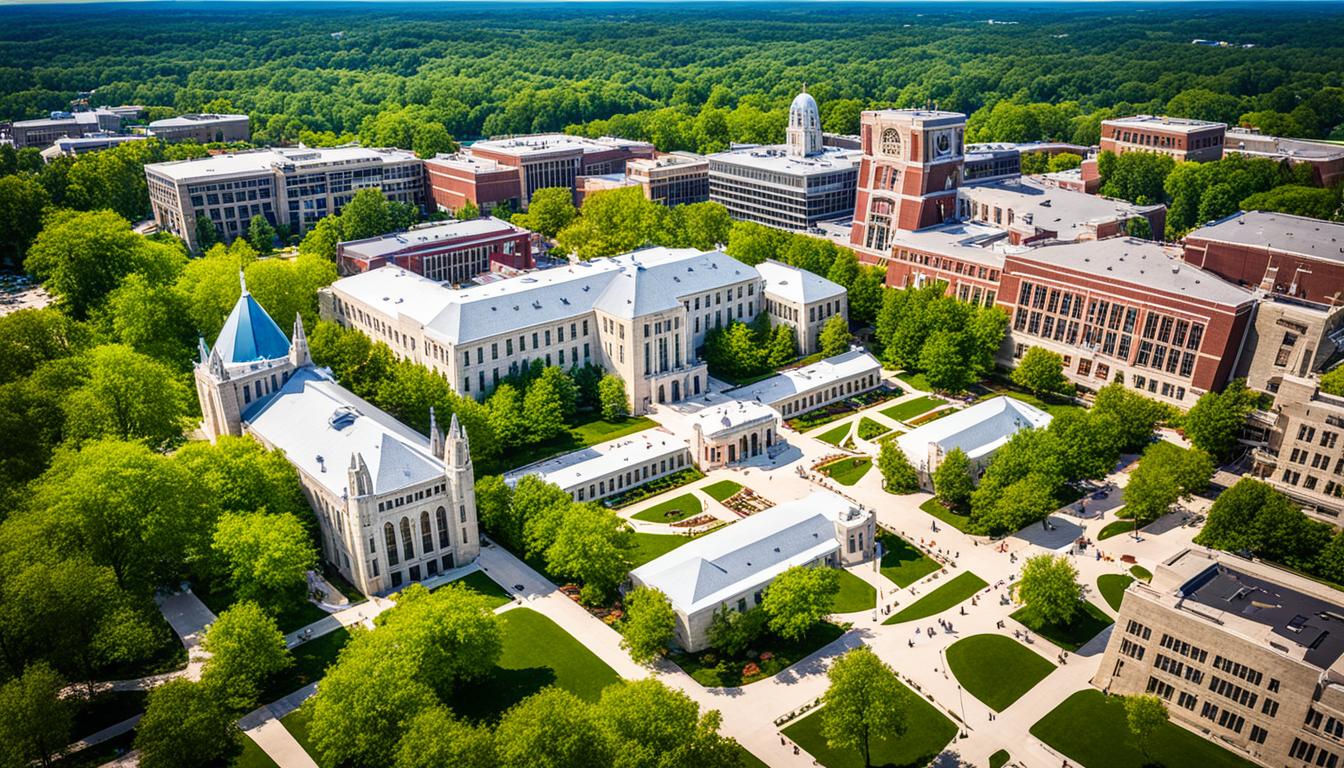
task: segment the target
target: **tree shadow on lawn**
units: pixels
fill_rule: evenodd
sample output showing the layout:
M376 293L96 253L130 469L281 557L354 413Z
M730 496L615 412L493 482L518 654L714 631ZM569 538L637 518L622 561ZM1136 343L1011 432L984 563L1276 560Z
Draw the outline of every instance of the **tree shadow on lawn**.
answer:
M517 669L497 667L484 677L465 686L454 694L450 703L453 711L470 720L480 722L495 722L513 705L557 682L556 672L548 666Z

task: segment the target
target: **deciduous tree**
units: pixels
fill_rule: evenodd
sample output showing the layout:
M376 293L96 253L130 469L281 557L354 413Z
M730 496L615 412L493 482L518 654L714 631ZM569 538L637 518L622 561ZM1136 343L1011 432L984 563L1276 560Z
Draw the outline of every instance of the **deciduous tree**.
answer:
M611 510L592 503L573 503L565 510L552 542L545 552L547 568L552 573L577 579L582 583L580 595L583 602L592 605L600 605L611 597L630 568L626 550L631 543L628 525Z
M1150 758L1149 749L1152 737L1168 720L1167 710L1162 699L1154 694L1128 696L1124 702L1128 729L1138 742L1144 757Z
M1063 372L1063 358L1059 354L1037 346L1033 346L1028 349L1012 372L1011 376L1014 383L1037 395L1059 395L1068 394L1072 388Z
M0 748L0 758L6 766L25 766L36 763L42 766L50 766L53 760L71 741L73 725L73 713L70 699L60 695L65 683L56 671L43 662L27 667L21 675L10 680L0 687L0 733L4 746Z
M839 657L828 670L829 685L823 697L824 706L821 710L822 734L830 747L841 749L856 749L862 756L865 766L872 766L872 747L874 742L895 739L904 734L907 728L907 713L910 705L909 692L900 682L893 671L867 646L860 646Z
M797 566L780 573L766 590L761 605L768 617L770 631L785 639L798 640L831 613L840 588L838 572L830 568Z
M221 693L235 710L246 711L255 706L266 682L276 674L289 667L293 662L284 637L272 617L268 615L255 603L246 600L234 604L219 615L206 634L202 647L211 654L201 678Z
M1017 587L1017 596L1039 620L1046 624L1054 626L1068 626L1081 609L1082 589L1077 580L1077 570L1066 557L1043 554L1026 559Z
M602 418L608 421L620 421L628 417L628 401L623 380L619 377L612 374L606 374L601 379L598 386Z
M254 601L275 615L303 602L307 590L307 572L317 566L318 558L304 525L292 513L268 514L264 512L227 513L220 518L214 532L212 548L219 563L219 570L226 574L230 588L239 599Z
M957 446L945 454L941 462L931 475L936 495L943 504L954 509L964 510L968 507L974 487L971 462L963 450Z
M828 357L841 354L848 351L851 337L846 319L842 314L836 314L826 322L819 336L820 351L823 356Z
M581 768L611 764L612 756L593 707L562 688L550 687L525 699L506 712L495 732L496 748L501 768Z
M234 726L234 713L230 711L226 701L212 686L183 679L175 679L150 690L145 713L137 726L134 746L140 753L140 764L148 768L185 768L189 766L206 765L228 758L240 748L240 732Z
M877 461L877 465L887 491L896 494L908 494L918 492L920 485L919 475L895 439L882 442Z
M675 635L676 617L669 600L663 592L655 588L640 586L627 593L624 600L626 619L622 632L622 645L637 663L648 664L662 656Z

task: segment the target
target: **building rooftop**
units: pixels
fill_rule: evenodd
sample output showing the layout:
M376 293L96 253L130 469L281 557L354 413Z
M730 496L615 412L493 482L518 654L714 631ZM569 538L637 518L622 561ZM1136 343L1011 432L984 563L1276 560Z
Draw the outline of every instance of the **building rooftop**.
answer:
M249 174L271 170L300 170L322 168L373 161L382 162L419 161L412 152L396 149L377 149L354 146L325 148L308 148L304 147L260 149L217 155L196 159L150 164L145 166L148 170L178 182L194 181L240 174Z
M1230 128L1224 138L1224 149L1247 155L1291 159L1324 161L1344 158L1344 145L1290 138L1285 138L1266 135L1240 128Z
M1116 237L1092 241L1048 244L1012 255L1015 260L1062 268L1107 279L1130 283L1146 291L1194 298L1228 306L1238 306L1255 300L1255 293L1183 261L1180 248L1132 237Z
M689 444L662 428L648 430L610 442L586 448L517 469L505 475L505 481L512 485L524 475L532 475L567 490L646 462L676 455L689 450Z
M1249 211L1239 212L1190 232L1187 238L1250 246L1324 260L1344 262L1344 224L1275 212Z
M252 297L243 282L241 295L226 319L213 348L225 365L243 364L286 357L290 350L290 341L273 320Z
M938 419L896 438L898 445L916 467L927 467L930 454L930 444L936 444L943 454L959 447L972 461L990 455L1022 429L1046 427L1053 418L1041 409L1011 397L1002 396L987 400Z
M674 167L684 167L700 165L707 165L708 159L704 156L683 152L674 152L672 153L660 154L654 158L636 158L627 160L626 165L627 173L634 171L648 171L654 169Z
M340 244L343 255L366 259L372 259L439 242L487 238L529 233L528 231L497 218L488 216L465 221L447 221L413 228L409 230L355 241L347 241Z
M375 494L382 494L444 476L444 465L429 449L428 439L337 384L326 371L308 367L295 371L281 389L267 399L256 402L242 415L249 429L269 445L284 452L290 462L337 497L348 494L348 469L357 453L367 465Z
M244 114L187 114L174 117L153 121L148 124L151 131L156 129L186 127L219 122L247 121L249 117Z
M1139 206L1124 200L1108 198L1053 186L1031 178L1024 177L981 183L964 189L964 197L1014 212L1014 219L1009 228L1038 228L1056 232L1056 239L1068 241L1090 234L1097 225L1128 219L1159 209L1161 205Z
M331 287L369 306L395 316L408 316L432 331L432 335L450 344L469 342L536 325L577 317L597 308L615 316L629 318L675 307L682 297L704 292L758 277L755 269L718 251L702 252L689 248L678 249L654 247L611 258L598 259L529 273L522 276L455 290L396 267L386 266L339 280Z
M1173 132L1186 133L1212 128L1226 128L1226 124L1215 122L1205 121L1187 118L1147 115L1137 115L1128 117L1103 120L1101 124L1122 127L1157 129Z
M908 119L926 125L952 125L964 123L967 116L963 113L945 110L929 109L882 109L878 110L864 110L863 115L874 115L889 118L898 117Z
M1218 630L1236 635L1323 670L1336 668L1344 654L1344 603L1339 592L1288 571L1221 552L1193 548L1182 551L1159 565L1151 584L1141 587L1143 595L1217 626Z
M892 230L890 237L891 247L896 249L909 248L928 253L952 257L996 269L1002 269L1005 255L1029 250L1029 246L1013 245L1009 240L1006 230L969 221L960 221L915 231L903 230Z
M556 133L487 139L475 142L467 148L468 153L482 150L517 157L531 157L580 151L584 153L603 152L621 148L646 149L652 151L653 147L651 143L614 137L592 138Z
M778 414L774 409L764 404L753 401L734 400L729 402L721 403L707 407L693 415L691 422L693 428L699 429L704 436L712 438L755 423L778 419Z
M841 497L830 492L815 492L809 496L762 511L688 543L632 571L631 576L641 583L658 588L666 594L675 609L689 615L718 605L727 599L762 588L791 567L807 564L835 551L838 546L835 521L862 514Z
M784 371L772 377L729 391L731 396L738 399L772 405L785 399L828 387L839 381L871 372L881 373L881 365L873 356L863 350L855 350L822 360L804 367Z
M788 154L786 145L776 145L745 145L707 156L711 163L720 163L797 176L811 176L857 169L862 157L862 150L850 149L823 145L821 154L809 156L793 156Z
M770 293L788 301L803 304L809 304L834 298L845 294L845 289L840 285L809 271L794 267L772 259L768 259L755 267L765 284L764 289Z
M15 121L11 124L15 128L34 128L67 124L71 122L83 125L98 125L98 116L117 116L107 109L99 109L76 112L53 112L49 117L36 119Z

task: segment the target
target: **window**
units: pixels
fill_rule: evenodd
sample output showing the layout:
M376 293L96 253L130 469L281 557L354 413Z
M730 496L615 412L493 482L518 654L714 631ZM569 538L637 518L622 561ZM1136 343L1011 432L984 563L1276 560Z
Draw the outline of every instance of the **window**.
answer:
M435 514L439 538L439 545L441 549L449 548L451 543L447 526L446 510L442 507L438 507Z
M422 552L428 552L434 549L433 538L433 533L430 522L429 513L425 511L421 513L420 522L422 541Z
M394 566L399 563L396 544L395 534L393 525L390 522L385 524L384 528L387 556L389 565Z
M400 532L402 539L404 558L409 561L415 558L413 543L411 537L411 530L409 518L403 517L400 523Z

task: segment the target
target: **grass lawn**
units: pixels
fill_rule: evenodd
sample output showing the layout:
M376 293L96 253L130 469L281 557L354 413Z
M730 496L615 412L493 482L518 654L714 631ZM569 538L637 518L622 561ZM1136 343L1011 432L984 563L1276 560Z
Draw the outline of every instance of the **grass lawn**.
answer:
M921 504L919 509L960 531L966 532L969 522L969 516L958 513L944 506L937 498L933 497Z
M1085 411L1085 407L1068 402L1047 401L1029 393L1012 391L1012 392L995 393L992 397L1002 394L1037 407L1054 416L1071 411Z
M933 387L929 382L926 375L921 372L906 372L901 374L897 377L900 382L904 384L906 389L927 392L933 391Z
M1002 768L1011 758L1010 753L1006 750L1001 749L990 756L989 763L990 768Z
M262 692L261 701L268 703L287 695L323 677L328 666L333 663L350 638L349 630L341 628L332 632L296 646L290 651L294 659L294 664L271 681Z
M770 768L767 764L738 743L736 750L739 756L739 762L743 768Z
M528 608L517 608L499 615L503 626L503 647L499 663L486 677L462 687L449 703L454 711L472 720L493 721L515 703L549 685L556 685L588 701L595 701L604 688L618 681L618 675L600 659L547 617Z
M1106 574L1099 577L1097 583L1098 590L1111 608L1115 611L1119 612L1125 589L1135 580L1131 576L1123 574Z
M851 486L858 482L872 467L872 460L866 456L858 456L839 460L822 466L821 471L842 485Z
M1056 668L1053 664L1013 639L995 634L980 634L958 640L946 649L946 657L950 669L966 691L997 712L1003 711L1029 691Z
M880 567L881 574L901 588L906 587L940 568L937 562L897 535L887 532L880 532L879 537L883 551Z
M775 675L843 635L845 627L828 622L819 622L799 641L784 640L769 634L754 642L748 652L756 652L756 658L749 658L745 653L738 657L727 657L713 648L693 654L676 653L667 657L704 687L739 687ZM745 669L749 663L759 668L754 674L746 675ZM773 658L762 661L759 657L768 652Z
M852 424L850 421L815 435L817 439L837 447L843 439L849 434Z
M957 733L957 726L921 696L906 688L907 713L906 717L907 729L901 736L891 739L876 739L871 746L871 764L885 768L921 768L927 765L938 755ZM854 749L831 749L821 731L821 713L824 709L806 716L784 728L782 732L804 749L826 768L865 768L860 751Z
M89 700L73 697L76 703L71 735L76 739L84 738L112 725L116 724L144 711L147 695L146 691L109 691L99 693Z
M307 598L290 603L275 618L281 633L290 633L331 615ZM211 587L204 585L193 587L193 591L217 617L227 609L237 600L231 590L222 584L217 587Z
M858 437L863 440L871 441L885 434L890 430L885 426L878 422L867 417L863 417L859 423L857 431Z
M696 537L674 534L653 534L641 532L633 532L630 537L634 546L629 555L631 562L631 569L638 567L691 541Z
M931 592L927 593L886 620L883 624L895 624L920 619L940 613L957 605L987 586L986 582L968 570L958 575Z
M1131 534L1135 528L1134 520L1129 520L1116 520L1104 526L1097 536L1098 541L1103 540L1124 534Z
M913 418L946 404L943 399L931 396L923 396L880 410L882 414L897 421L906 422Z
M504 470L525 466L532 463L648 429L657 426L656 422L646 417L631 417L615 422L603 420L597 411L579 415L580 421L562 434L547 441L519 446L507 455L490 462L481 462L476 465L478 475L500 473Z
M738 483L731 480L722 480L704 487L699 490L719 502L723 502L741 490L742 486Z
M703 510L700 500L692 494L686 493L653 506L634 515L633 519L650 522L665 523L676 522L700 514Z
M278 764L267 755L263 749L251 738L244 733L241 737L242 750L232 763L232 768L279 768Z
M1149 742L1150 758L1145 758L1128 728L1123 696L1107 696L1093 688L1076 692L1031 727L1030 733L1068 757L1071 761L1092 768L1140 768L1145 765L1196 766L1203 768L1251 768L1252 763L1177 725L1166 723L1157 728Z
M1141 566L1135 565L1130 568L1130 573L1137 579L1146 582L1151 581L1152 573Z
M489 599L491 608L496 608L512 601L512 596L484 572L478 570L450 583L462 585L472 591L480 594Z
M318 765L327 768L327 764L322 761L310 740L309 733L312 716L312 700L311 698L297 709L280 719L280 721L300 745Z
M861 578L841 568L839 575L840 590L836 598L833 612L838 614L859 612L873 609L876 605L876 589Z
M1020 608L1010 616L1034 632L1067 651L1075 651L1111 624L1113 620L1094 604L1084 601L1082 612L1076 615L1071 625L1064 627L1042 624L1027 607Z

